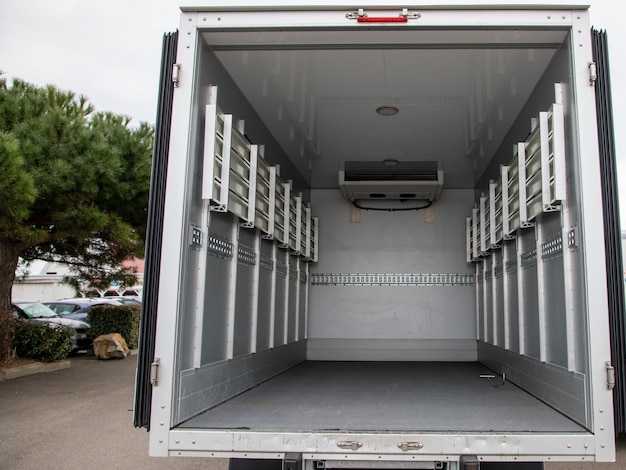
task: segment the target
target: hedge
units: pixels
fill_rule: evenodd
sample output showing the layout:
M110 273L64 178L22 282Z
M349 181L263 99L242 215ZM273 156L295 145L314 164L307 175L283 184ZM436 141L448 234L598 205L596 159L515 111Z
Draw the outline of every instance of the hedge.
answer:
M88 314L88 322L90 325L90 336L94 339L101 335L115 333L119 333L124 339L130 349L135 349L138 347L139 335L139 328L141 309L141 305L127 304L122 306L100 305L91 307Z
M74 332L71 328L59 325L50 326L46 323L28 320L15 320L15 334L13 344L18 357L26 357L35 359L39 359L43 362L50 362L60 360L66 358L72 350L71 337Z

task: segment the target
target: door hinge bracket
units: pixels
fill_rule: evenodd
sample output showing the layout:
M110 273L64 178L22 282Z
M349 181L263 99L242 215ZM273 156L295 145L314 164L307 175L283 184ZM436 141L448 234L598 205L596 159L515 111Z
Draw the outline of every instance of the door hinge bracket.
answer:
M150 367L150 382L153 387L157 386L158 384L158 369L160 364L160 360L159 358L155 358Z
M616 379L615 370L610 361L606 361L605 363L605 367L607 372L607 389L612 391L615 387L616 383Z
M595 62L589 62L588 66L589 68L589 82L590 86L595 86L595 85L597 81L597 67Z
M176 62L173 66L172 73L172 81L174 85L174 87L178 87L180 83L180 74L181 64Z

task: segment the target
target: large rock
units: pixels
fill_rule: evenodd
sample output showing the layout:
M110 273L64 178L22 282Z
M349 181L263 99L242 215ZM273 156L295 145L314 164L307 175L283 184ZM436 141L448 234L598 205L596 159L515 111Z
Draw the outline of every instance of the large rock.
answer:
M118 333L111 333L113 334L102 335L96 338L93 342L94 355L99 359L123 359L129 355L130 351L123 337Z

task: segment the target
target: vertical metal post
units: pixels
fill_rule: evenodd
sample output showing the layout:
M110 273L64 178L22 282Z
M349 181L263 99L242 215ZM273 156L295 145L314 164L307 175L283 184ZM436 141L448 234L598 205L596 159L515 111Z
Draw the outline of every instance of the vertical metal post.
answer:
M232 359L234 355L235 318L236 305L237 285L238 252L239 250L239 223L236 217L233 217L232 222L232 229L231 236L233 243L233 256L231 260L228 288L228 297L227 318L226 331L227 329L226 340L226 359Z
M547 358L547 340L546 299L547 293L545 283L545 271L542 256L543 228L543 218L541 215L536 218L535 225L536 257L537 282L538 292L537 299L539 331L539 358L541 362L545 362L550 358Z
M565 319L567 350L567 366L569 371L573 371L577 370L577 366L576 361L578 349L576 343L576 331L575 310L574 285L572 261L572 253L568 246L568 238L571 225L570 211L568 204L563 204L561 211L562 235L562 258L563 264L564 286Z
M276 296L277 274L277 242L273 240L272 245L271 256L273 267L271 275L270 302L270 316L269 339L269 348L275 348L275 334L276 312Z
M197 280L196 291L194 322L193 351L192 366L195 368L200 368L202 364L202 355L203 333L205 310L206 267L208 254L207 250L209 234L210 220L210 213L208 201L203 201L203 206L201 218L203 222L202 231L202 244L199 248L198 257Z
M482 272L483 286L481 294L483 299L483 322L484 320L483 329L484 338L485 342L489 342L489 334L488 307L487 309L488 304L489 294L487 288L487 260L485 259L480 263Z
M300 305L301 285L300 281L301 271L301 263L299 257L296 263L297 269L296 268L295 295L295 303L294 301L295 309L295 323L294 328L295 332L294 336L294 340L296 343L299 339L300 312Z
M504 349L509 350L511 349L511 314L508 300L511 296L510 275L507 265L510 259L510 246L507 244L503 244L502 249L502 284L503 306L504 334L504 340L503 345Z
M310 263L305 263L305 277L306 281L304 285L305 304L304 305L304 335L302 339L308 339L308 330L309 308L309 290L310 280L309 282L310 276Z
M288 344L289 318L289 310L290 288L290 282L291 268L290 257L289 252L287 247L286 262L286 271L284 301L284 314L283 343L284 345ZM286 226L290 225L288 217L285 223ZM289 240L287 236L287 243L289 243Z
M519 335L519 355L526 355L525 321L526 312L525 311L525 302L523 294L524 290L524 286L522 266L522 255L524 248L524 243L521 236L516 238L515 246L516 248L517 274L517 279L518 287L517 291Z
M252 281L251 320L250 343L250 353L257 353L258 331L259 294L261 251L261 236L260 231L255 230L254 241L255 262Z

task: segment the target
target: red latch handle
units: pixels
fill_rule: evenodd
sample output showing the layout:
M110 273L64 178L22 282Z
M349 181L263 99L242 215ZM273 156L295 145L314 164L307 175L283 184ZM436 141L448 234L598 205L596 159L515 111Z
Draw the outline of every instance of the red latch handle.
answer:
M365 16L357 18L357 23L407 23L408 19L402 16L396 17L370 17Z

